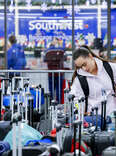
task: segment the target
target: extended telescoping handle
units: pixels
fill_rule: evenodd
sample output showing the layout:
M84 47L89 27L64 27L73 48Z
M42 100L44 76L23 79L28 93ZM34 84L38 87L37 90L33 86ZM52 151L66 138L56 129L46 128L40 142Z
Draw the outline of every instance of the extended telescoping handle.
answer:
M75 95L71 94L68 95L68 100L71 101L72 100L73 101L75 97Z
M25 89L25 92L30 92L30 79L28 78L26 78L27 82L23 84Z
M3 108L3 97L6 93L6 82L9 81L7 82L11 83L11 79L7 78L3 78L2 80L1 78L1 90L0 93L1 91L0 95L1 97L0 96L0 100L1 110ZM1 111L0 112L1 114Z
M71 94L69 94L68 96L69 104L70 102L69 108L70 106L69 113L70 113L69 117L70 116L69 118L70 122L69 120L70 124L70 129L71 129L74 118L74 105L73 101L75 97L75 95Z
M11 81L11 79L7 78L2 78L1 81Z
M75 120L73 124L74 128L74 156L76 156L76 135L77 131L76 130L78 126L79 129L79 155L77 156L81 156L81 129L82 121L79 121Z
M92 121L92 126L94 126L94 108L91 109Z
M81 127L83 133L83 127L84 117L84 113L85 101L85 97L81 96L78 100L79 108L78 112L79 116L78 117L79 121L82 121L82 129Z
M20 100L23 98L21 98L23 91L23 89L21 88L19 88L19 91L17 95L17 103L18 111L20 114L20 110L21 106L20 108L20 103L22 103L24 102Z
M17 80L17 84L20 80L21 84L23 84L22 79L21 77L13 77L12 80L12 89L13 93L16 89L15 88L16 82ZM23 88L23 87L24 86L20 87Z
M67 114L68 108L68 95L70 90L68 89L70 88L65 88L64 91L64 109Z
M41 88L42 90L41 84L37 86L36 87L36 109L38 112L38 102L39 104L39 113L41 113ZM38 98L38 92L39 94L39 101Z
M101 129L103 132L106 128L106 100L104 101L102 101L101 106L102 104L101 113Z
M39 104L39 114L41 114L41 106L42 98L41 100L42 96L42 93L44 93L44 88L42 88L41 84L37 86L36 87L36 110L38 110L38 102ZM38 98L38 94L39 92L39 96Z
M2 80L1 78L2 89L2 93L4 96L5 92L5 88L6 84L5 86L6 83L4 82L10 82L11 84L11 79L7 78L3 78Z
M60 148L61 151L62 149L62 125L59 123L57 123L56 126L56 137L57 143Z
M13 141L13 156L17 156L17 150L16 137L16 126L18 123L19 128L18 137L19 138L18 143L18 156L21 156L22 155L21 152L22 151L21 146L21 133L20 135L21 131L21 125L19 123L21 122L22 118L20 114L19 113L15 113L13 116L12 120L11 121L11 122L13 126L13 136L12 134L13 138L11 139L13 139L12 143Z
M98 128L98 107L93 108L95 109L96 113L96 127L95 129L97 132Z
M24 84L24 88L28 88L29 84L29 82L28 82Z
M96 117L96 128L95 129L97 132L98 128L98 107L92 107L91 111L92 119L92 126L94 126L94 114ZM95 114L94 112L95 110Z
M38 97L39 87L37 85L36 90L36 110L38 110ZM40 93L39 94L40 96ZM40 102L40 99L39 100ZM39 108L40 110L40 107Z
M29 126L30 124L33 128L33 98L31 94L27 95L30 97L28 97L29 111Z
M52 118L52 129L54 129L57 122L57 108L58 102L56 100L52 100L51 102L51 106Z
M103 100L101 103L102 107L101 105L101 129L103 132L106 128L106 109L107 99L107 95L106 90L102 89L101 92L102 92Z
M24 84L25 92L29 92L30 91L29 88L29 82L28 82Z
M48 119L48 111L50 103L49 102L49 93L45 93L44 96L44 108L45 114L44 112L45 116L45 120Z
M24 99L25 107L25 122L28 123L28 94L30 93L25 93Z
M48 118L50 121L51 117L50 108L51 102L51 98L50 93L47 93L47 99L48 111L47 115L48 113ZM44 90L43 91L44 93Z
M39 85L39 112L41 115L41 104L42 98L41 100L42 92L42 87L43 86Z
M18 96L19 92L20 91L14 91L12 92L11 93L11 98L10 109L12 112L11 118L13 119L14 111L15 104L16 102L15 95L17 94Z

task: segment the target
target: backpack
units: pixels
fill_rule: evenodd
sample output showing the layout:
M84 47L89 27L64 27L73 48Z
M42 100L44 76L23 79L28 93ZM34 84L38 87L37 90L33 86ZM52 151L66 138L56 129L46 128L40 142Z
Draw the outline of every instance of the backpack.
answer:
M87 81L86 76L84 76L77 74L77 76L81 85L83 91L85 96L85 114L87 112L88 108L88 102L89 90L89 86ZM114 80L113 71L110 65L107 61L103 61L103 65L106 71L111 79L112 85L112 87L115 93L115 85Z

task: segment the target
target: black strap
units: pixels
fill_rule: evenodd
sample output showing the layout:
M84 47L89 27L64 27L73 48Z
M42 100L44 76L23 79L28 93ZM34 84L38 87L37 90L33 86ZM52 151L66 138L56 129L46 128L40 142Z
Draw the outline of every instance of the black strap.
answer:
M112 86L115 94L115 87L114 78L113 71L109 63L105 61L103 61L103 65L106 71L111 79L112 83Z
M86 77L87 76L84 76L77 74L77 76L81 85L83 91L85 96L85 112L87 112L88 107L88 103L89 89L88 83Z
M88 108L88 103L89 89L88 83L86 77L87 76L84 76L77 74L77 76L81 85L83 91L85 96L85 114L87 112ZM106 71L111 79L112 85L114 91L115 93L115 85L114 80L113 71L109 63L105 61L103 61L103 65Z

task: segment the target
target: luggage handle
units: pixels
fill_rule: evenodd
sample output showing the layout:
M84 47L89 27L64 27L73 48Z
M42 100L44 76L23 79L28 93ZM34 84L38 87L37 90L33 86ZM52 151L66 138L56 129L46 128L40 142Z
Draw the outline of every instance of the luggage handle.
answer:
M50 94L49 93L45 93L44 96L45 101L44 99L44 104L45 116L45 120L50 118L49 115L51 114L49 113L50 107L49 109L50 103Z
M22 117L19 113L15 113L13 116L11 123L12 123L13 127L13 156L17 156L17 152L16 141L16 125L18 124L19 129L18 132L18 140L19 138L18 143L18 156L22 156L21 140L21 123Z
M64 91L64 112L67 113L68 111L68 98L67 98L69 94L69 90L70 92L69 88L65 88Z
M3 81L7 81L11 82L11 79L9 78L3 78L2 77L1 82Z
M79 130L79 155L77 156L81 156L81 129L82 121L77 121L76 119L73 123L74 129L74 156L76 156L76 129L78 126Z
M15 113L13 116L12 121L11 119L11 124L16 123L17 123L22 120L22 116L18 113Z
M62 149L62 145L63 147L62 142L62 125L59 123L57 123L56 126L56 136L57 140L56 138L57 142L57 143L60 148L61 151Z
M75 95L71 94L68 95L68 100L71 101L72 100L73 101L75 97Z
M84 104L85 100L85 97L81 96L80 96L78 100L79 109L78 110L78 120L81 121L82 121L82 128L81 129L83 133L83 129L84 115L84 110L85 102Z
M102 107L101 105L101 131L104 131L106 128L106 109L107 97L106 92L103 88L102 90L102 95L104 98L104 99L101 103Z
M70 129L71 131L73 121L74 119L74 105L73 101L75 97L75 95L71 94L69 94L67 98L68 98L69 104L69 111L70 115L69 113L70 118L69 116Z
M65 88L64 90L64 94L67 93L69 93L70 89L69 91L69 88Z
M98 107L94 107L93 109L95 110L96 116L96 124L95 131L99 130L98 129Z
M33 99L32 94L31 97L30 95L28 99L29 109L29 126L30 124L33 128Z
M51 103L51 110L52 116L51 114L52 118L52 129L54 129L57 122L57 108L58 102L56 100L52 100Z

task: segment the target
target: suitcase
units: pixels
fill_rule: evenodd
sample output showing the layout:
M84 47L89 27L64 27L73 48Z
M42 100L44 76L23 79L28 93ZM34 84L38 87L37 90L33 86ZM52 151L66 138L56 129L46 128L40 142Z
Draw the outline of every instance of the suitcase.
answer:
M76 156L76 138L77 130L77 126L78 126L79 140L79 149L78 156L81 156L81 129L82 121L75 121L74 124L74 156Z
M106 91L104 90L102 90L103 99L104 99L101 103L101 132L97 131L94 133L94 154L99 155L101 155L104 149L109 147L110 146L114 146L115 141L115 137L114 132L110 132L106 131L107 127L106 126L106 110L107 98Z
M66 128L66 131L64 136L63 134L64 139L63 140L63 154L64 154L68 153L69 155L69 153L72 154L71 152L73 152L73 156L74 154L74 150L77 155L78 152L78 154L81 153L81 155L92 156L92 153L89 147L85 145L85 144L81 139L81 136L80 134L79 137L79 141L78 141L76 136L75 135L74 133L74 137L72 132L73 131L69 129L71 128ZM79 149L80 147L81 151L79 152ZM81 140L81 142L82 143L79 143L80 141ZM81 123L82 125L82 122ZM81 129L80 130L81 132ZM77 134L77 131L76 132Z
M10 121L0 121L0 140L3 140L7 134L11 129L12 127L10 123Z
M93 155L94 156L103 154L102 153L102 152L104 149L109 147L110 146L114 146L114 132L102 131L98 130L97 132L95 127L90 127L87 132L87 134L82 135L82 140L91 148Z
M116 156L116 147L112 147L114 146L110 147L112 146L109 147L107 148L102 152L102 156Z
M74 96L71 94L70 93L68 98L70 107L69 111L70 109L69 116L69 124L70 122L69 128L67 128L64 139L63 144L63 153L67 153L75 151L74 147L75 141L73 141L73 135L72 128L73 130L73 125L72 123L77 120L74 119L76 119L75 116L74 111L71 110L74 109L74 101L73 103ZM78 121L80 118L81 127L79 126L80 128L79 129L81 133L83 129L82 125L83 121L83 116L82 112L84 111L83 109L79 108L82 103L82 105L84 104L84 100L83 97L81 97L78 99L79 105L78 110L79 114L78 117ZM81 143L81 151L82 149L83 148L84 148L83 145L85 145L83 141L82 140L80 144L79 142L80 142L81 138L78 142L78 143L76 141L76 149L79 148L80 145ZM87 149L83 149L85 150L87 156L89 151L89 150L87 146L85 148ZM75 135L74 136L74 140L75 138L77 139ZM75 133L75 127L74 129L74 135ZM82 151L80 152L82 155ZM82 136L80 135L79 135L80 137ZM78 148L77 145L77 143L78 144ZM79 153L78 149L76 152L78 151Z
M68 99L69 91L71 91L67 88L65 88L64 91L64 112L67 113L68 113L69 110L67 109L69 108L68 103Z
M0 120L4 119L3 118L3 116L1 116L1 112L4 107L4 96L7 96L8 94L8 87L9 89L9 93L10 95L11 87L11 80L7 78L3 78L1 81L0 95Z
M46 149L46 146L40 145L36 145L38 146L31 146L23 147L22 150L22 156L38 156L43 153ZM5 152L1 155L4 156L12 156L13 152L12 154L12 150Z
M116 156L116 111L114 111L115 125L115 146L113 146L115 147L111 146L107 148L102 152L102 156Z
M82 146L81 137L82 129L81 131L82 126L81 128L82 124L82 121L74 121L73 126L74 124L74 156L78 156L76 155L81 156L92 156L91 150L90 152L89 150L87 154L82 151ZM76 138L77 130L77 126L78 128L78 136L79 134L78 139L79 139L78 144L78 149L76 148L77 146L76 144L77 140L76 141L77 137Z
M34 105L33 105L36 110L38 111L39 110L40 115L42 111L43 113L43 109L40 107L44 105L44 87L43 89L41 85L37 85L35 88L31 87L30 86L29 92L33 95L34 99Z
M108 147L110 146L114 146L114 133L112 132L103 131L101 132L96 132L94 135L94 153L97 155L101 155L103 150Z
M52 114L50 108L51 107L50 104L50 97L49 93L45 93L47 94L44 94L44 103L45 101L44 106L44 115L40 117L40 123L37 124L36 129L43 135L49 135L51 131L53 128Z
M32 126L33 128L33 108L34 110L33 105L33 97L29 92L28 97L28 109L29 107L28 114L28 122L29 126Z

